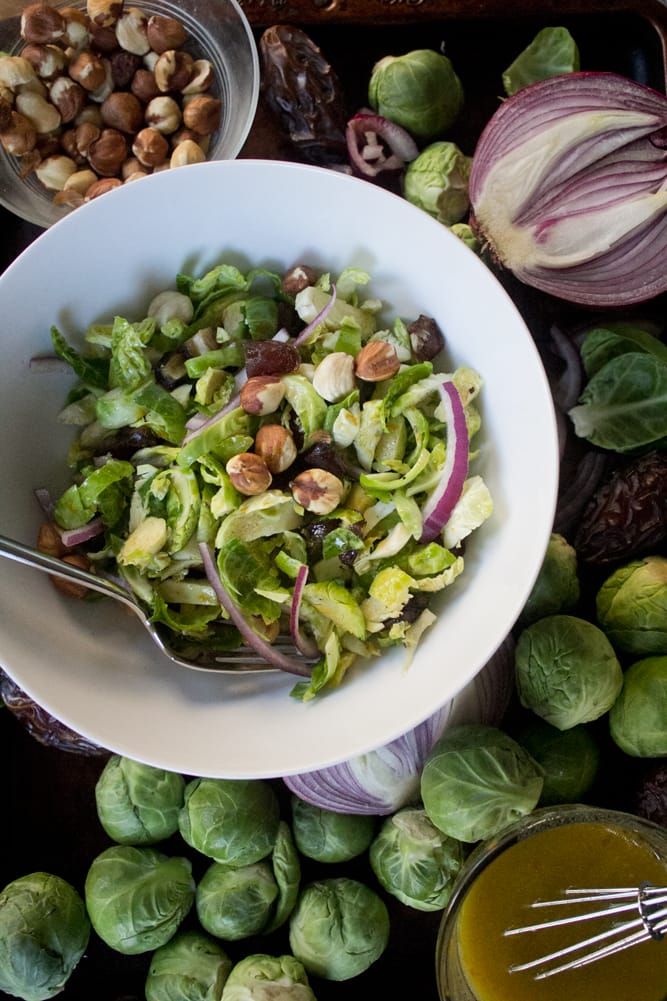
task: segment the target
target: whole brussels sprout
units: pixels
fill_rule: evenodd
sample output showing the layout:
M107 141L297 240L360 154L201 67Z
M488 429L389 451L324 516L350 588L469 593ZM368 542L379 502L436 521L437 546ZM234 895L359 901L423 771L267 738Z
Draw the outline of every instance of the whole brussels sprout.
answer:
M551 533L541 568L520 617L521 624L526 625L544 617L569 610L577 604L580 596L580 585L578 576L577 555L576 550L561 534Z
M428 141L436 138L452 125L462 110L464 98L463 86L449 58L431 49L418 49L399 56L385 56L374 65L369 82L368 95L370 105L377 113L403 127L417 139Z
M145 984L145 1001L220 1001L225 983L232 968L232 962L220 944L197 929L177 933L174 937L155 951L152 957Z
M211 934L226 941L235 941L261 933L270 918L274 904L278 896L278 889L270 866L267 862L261 861L238 868L216 862L211 863L198 884L196 892L196 905L197 915L203 928Z
M422 802L427 815L436 827L451 838L470 843L492 836L509 823L532 811L538 803L543 784L542 769L517 742L496 727L483 724L463 724L448 728L429 753L422 771L421 782Z
M544 773L544 783L538 806L543 806L561 803L573 803L582 801L592 786L597 774L600 760L600 749L589 729L582 723L570 729L562 731L536 716L517 736L519 742L542 768Z
M183 803L185 780L181 775L141 763L119 755L112 755L107 762L95 786L95 798L98 817L102 826L111 839L120 844L140 845L156 843L169 837L178 831L178 816Z
M434 826L423 809L406 807L386 819L370 847L369 860L375 874L383 888L404 904L422 911L434 911L442 909L448 902L454 881L463 861L463 845L457 840L449 837Z
M292 820L292 828L297 848L305 856L321 862L344 862L356 857L364 852L369 846L375 832L375 820L372 816L356 814L347 814L329 811L293 796L291 800Z
M643 559L635 560L615 570L601 586L596 597L596 606L598 623L616 649L634 655L667 654L667 558L659 556L649 556Z
M381 956L388 944L390 928L388 911L382 899L366 885L354 879L340 877L312 882L303 888L290 919L289 938L291 951L310 973L328 980L341 981L352 978L364 972Z
M437 141L426 147L414 160L409 163L404 176L404 196L408 201L427 212L443 224L449 226L459 222L463 219L469 209L468 181L472 159L462 153L456 144L446 141Z
M622 670L611 643L602 630L592 623L572 615L553 615L541 619L525 628L518 638L515 651L515 676L519 698L523 705L560 730L597 719L609 710L620 693L623 682Z
M86 949L90 934L90 924L81 895L67 882L58 876L39 871L16 879L5 886L0 895L0 990L26 1001L43 1001L54 996L62 990Z
M222 995L222 1001L317 1001L310 985L303 964L291 955L274 956L257 952L245 957L235 964L227 980Z
M667 757L667 656L644 658L630 665L625 672L622 692L609 712L610 733L616 744L626 753L635 757Z
M189 860L183 857L169 857L152 848L117 845L105 850L94 859L88 871L85 883L85 902L93 927L101 939L114 950L127 955L137 954L157 949L172 937L192 906L195 895L195 885Z
M239 867L256 862L270 854L274 846L280 818L278 800L271 786L266 782L259 780L235 780L204 778L196 778L186 785L183 806L179 815L179 830L184 840L193 848L218 862Z

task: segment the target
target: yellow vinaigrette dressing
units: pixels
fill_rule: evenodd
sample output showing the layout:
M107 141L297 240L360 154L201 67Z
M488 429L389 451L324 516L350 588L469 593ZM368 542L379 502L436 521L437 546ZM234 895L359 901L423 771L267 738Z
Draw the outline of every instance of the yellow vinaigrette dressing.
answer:
M610 927L610 922L619 918L597 919L506 938L503 933L507 928L536 923L560 916L547 908L534 910L526 906L537 899L559 899L567 887L636 887L645 879L661 887L667 883L667 867L648 843L620 827L594 822L581 822L544 830L512 845L488 865L475 880L462 905L457 926L459 957L471 988L479 1001L667 1001L667 936L661 941L651 940L581 968L535 982L534 971L507 972L511 965L540 957ZM633 911L619 919L637 916Z

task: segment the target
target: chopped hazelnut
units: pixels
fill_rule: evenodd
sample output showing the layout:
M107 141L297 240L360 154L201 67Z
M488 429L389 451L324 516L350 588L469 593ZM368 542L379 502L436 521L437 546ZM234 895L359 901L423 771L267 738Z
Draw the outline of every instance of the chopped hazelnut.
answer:
M344 484L338 477L324 469L318 468L310 468L299 474L289 485L294 499L301 507L313 513L322 515L331 513L339 504L344 494Z
M232 457L226 464L226 471L234 488L240 493L247 496L256 496L268 489L272 481L272 476L262 457L254 453L241 453Z
M371 382L379 382L393 377L398 371L400 367L400 361L393 345L385 340L369 341L360 351L356 357L355 368L357 377L364 381Z
M260 427L255 438L255 452L261 456L272 474L281 473L288 469L297 458L297 448L293 436L289 430L281 425L275 424L267 424Z

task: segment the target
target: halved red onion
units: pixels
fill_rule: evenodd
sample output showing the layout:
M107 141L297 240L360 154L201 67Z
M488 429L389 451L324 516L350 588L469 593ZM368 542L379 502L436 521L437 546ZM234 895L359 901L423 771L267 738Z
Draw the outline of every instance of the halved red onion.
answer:
M300 612L303 590L308 578L309 568L303 564L298 571L293 590L293 594L290 612L290 632L294 643L299 652L308 657L319 657L319 650L315 642L310 638L303 635L300 626Z
M363 177L374 178L382 172L399 170L417 157L419 151L415 142L409 133L399 125L380 115L362 111L353 116L346 124L346 143L351 164Z
M446 455L441 479L438 485L432 492L422 509L423 525L420 541L426 543L435 540L446 524L462 492L468 469L469 453L469 440L464 409L458 390L451 380L445 380L439 386L442 404L445 412L446 436Z
M663 146L667 121L667 96L613 72L579 72L556 76L524 88L502 103L485 127L474 152L469 181L471 223L495 260L526 284L565 300L593 306L619 306L643 301L667 290L667 152Z
M295 658L290 658L283 654L257 634L247 621L223 584L218 571L213 551L207 543L200 543L199 546L207 578L214 590L221 606L227 611L232 622L248 645L270 665L286 672L301 676L310 677L311 669L309 665Z

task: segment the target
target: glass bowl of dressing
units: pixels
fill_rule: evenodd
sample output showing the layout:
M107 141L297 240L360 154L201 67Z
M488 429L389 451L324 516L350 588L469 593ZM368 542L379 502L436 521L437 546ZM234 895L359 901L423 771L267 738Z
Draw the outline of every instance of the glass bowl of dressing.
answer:
M667 829L638 817L620 812L575 804L536 810L473 849L462 868L441 922L436 949L436 974L440 1001L590 1001L597 998L612 1001L664 1001L667 996L667 941L647 941L577 969L573 969L536 981L534 969L509 972L511 967L543 956L612 927L613 915L506 937L505 930L554 918L553 910L529 910L531 902L561 898L568 887L638 887L644 880L661 887L667 886ZM587 910L599 909L589 903Z

